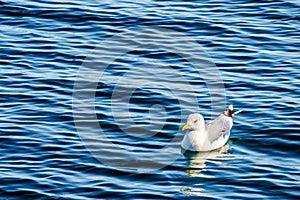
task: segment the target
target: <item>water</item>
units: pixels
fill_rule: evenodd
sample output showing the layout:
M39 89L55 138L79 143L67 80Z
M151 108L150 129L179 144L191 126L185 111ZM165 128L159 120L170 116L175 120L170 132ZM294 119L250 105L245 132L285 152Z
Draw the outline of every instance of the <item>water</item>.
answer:
M62 3L50 0L28 1L0 1L1 30L0 53L1 72L0 95L1 102L0 141L0 199L200 199L258 199L299 199L300 180L299 143L300 136L299 111L300 94L299 21L300 5L298 1L288 0L254 2L245 0L231 3L224 1L143 1L69 1ZM216 64L226 92L219 95L226 100L225 105L231 103L237 108L243 108L244 112L236 117L229 144L223 149L207 153L185 155L177 148L182 134L180 130L188 113L199 111L208 119L214 110L211 100L210 88L205 77L201 76L189 62L177 55L154 48L132 50L130 45L125 47L126 56L122 55L112 63L95 86L95 119L74 117L72 102L73 88L82 64L95 47L117 34L145 26L150 27L157 26L184 34L202 46ZM85 146L76 126L81 121L85 122L83 129L90 133L96 130L89 122L100 124L103 132L114 144L127 150L126 161L118 154L112 157L113 148L96 141L97 152ZM171 163L170 156L161 154L159 150L170 144L169 154L177 157ZM152 161L137 163L144 157L150 156ZM188 101L196 95L197 107ZM130 120L122 111L130 109ZM116 86L119 96L111 96ZM97 156L110 162L100 162ZM158 36L164 36L164 32L156 32ZM170 163L165 165L164 155ZM183 76L188 82L180 82ZM92 92L91 87L86 87L88 92ZM133 94L128 100L128 91ZM179 38L173 38L172 43Z

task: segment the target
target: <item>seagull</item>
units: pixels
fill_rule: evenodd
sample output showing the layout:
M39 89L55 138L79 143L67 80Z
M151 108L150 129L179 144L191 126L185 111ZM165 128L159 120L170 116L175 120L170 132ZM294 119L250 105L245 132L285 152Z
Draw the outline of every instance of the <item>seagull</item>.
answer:
M219 148L225 145L228 140L230 135L230 131L233 125L233 117L243 110L236 111L238 112L233 113L233 105L229 105L226 111L215 119L214 120L205 122L205 121L202 115L197 113L189 115L187 120L187 124L183 126L182 130L186 132L182 141L181 146L184 150L193 151L211 151Z

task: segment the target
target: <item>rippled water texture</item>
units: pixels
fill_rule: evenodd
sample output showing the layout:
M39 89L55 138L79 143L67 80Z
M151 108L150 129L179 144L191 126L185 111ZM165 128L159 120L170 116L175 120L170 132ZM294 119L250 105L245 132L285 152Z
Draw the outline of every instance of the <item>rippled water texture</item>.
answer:
M299 48L300 44L299 1L293 0L263 1L197 1L98 1L94 0L57 2L52 0L18 1L0 1L1 32L0 51L1 76L0 83L1 118L0 123L0 199L200 199L259 199L300 199L300 163L299 159L300 119L300 65ZM188 114L194 112L201 112L207 120L221 107L230 104L244 111L236 117L229 144L219 150L203 153L181 153L179 143L183 134L180 130ZM117 42L104 47L94 60L87 60L95 48L114 36L125 33L131 33L131 39L123 37L124 41L137 41L138 36L145 39L133 44L121 45L123 54L115 56ZM181 52L168 51L161 47L169 42L170 46L179 41L174 31L186 35L195 46L182 41ZM199 71L191 60L198 53L210 56L217 68L207 67L206 57L198 57ZM212 89L207 78L220 77L223 84L215 85L219 90ZM86 80L80 83L79 97L73 94L79 76ZM141 36L132 30L147 27L152 31ZM88 77L80 71L84 63L92 69ZM93 139L86 142L78 130L91 135ZM113 59L104 71L98 67ZM103 143L102 133L111 143ZM83 107L74 107L74 103L82 102ZM198 44L203 50L195 51ZM218 103L214 108L215 96ZM87 113L86 108L95 110ZM118 152L115 147L121 148L122 152ZM92 97L91 101L86 101L87 97ZM160 151L168 146L168 151Z

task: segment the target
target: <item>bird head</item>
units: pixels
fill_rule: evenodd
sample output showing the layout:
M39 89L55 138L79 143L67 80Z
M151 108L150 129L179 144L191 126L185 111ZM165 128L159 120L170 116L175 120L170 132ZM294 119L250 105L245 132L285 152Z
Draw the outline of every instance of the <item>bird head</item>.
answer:
M197 113L189 115L188 119L187 120L187 124L183 126L182 130L184 131L187 130L192 130L192 131L201 129L204 125L204 123L205 125L203 116Z

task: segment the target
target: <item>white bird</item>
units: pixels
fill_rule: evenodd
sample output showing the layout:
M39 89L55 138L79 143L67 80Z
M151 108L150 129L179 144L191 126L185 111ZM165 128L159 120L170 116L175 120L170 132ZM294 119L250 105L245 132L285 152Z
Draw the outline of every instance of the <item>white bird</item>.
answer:
M241 112L242 110L236 111L238 112L233 113L233 107L231 104L226 111L215 119L211 121L205 122L205 121L202 115L197 113L189 115L187 120L187 124L181 129L186 132L182 141L181 145L183 149L191 151L210 151L221 147L226 144L228 140L230 135L230 131L233 125L233 116Z

